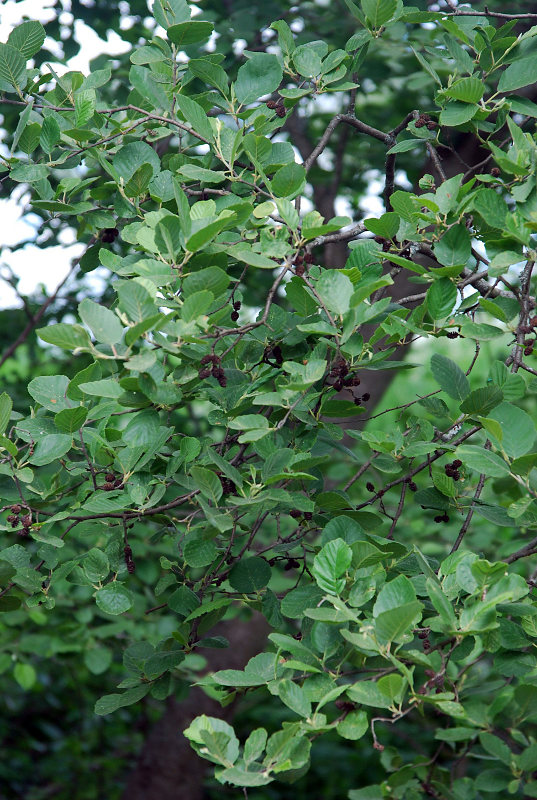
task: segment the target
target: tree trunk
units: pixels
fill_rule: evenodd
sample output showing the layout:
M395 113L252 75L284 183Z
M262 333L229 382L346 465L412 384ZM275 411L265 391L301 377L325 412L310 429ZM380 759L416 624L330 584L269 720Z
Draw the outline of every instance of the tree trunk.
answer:
M154 725L140 753L137 764L130 776L123 794L124 800L202 800L204 792L204 776L209 763L196 755L182 732L194 718L202 714L228 720L234 715L235 703L222 708L218 701L209 698L201 688L194 687L186 700L178 702L172 697L168 698L163 716ZM228 649L205 650L204 654L208 659L208 672L223 669L242 669L250 658L263 650L269 629L267 622L261 614L256 612L248 622L238 619L221 622L213 632L224 636L231 642Z

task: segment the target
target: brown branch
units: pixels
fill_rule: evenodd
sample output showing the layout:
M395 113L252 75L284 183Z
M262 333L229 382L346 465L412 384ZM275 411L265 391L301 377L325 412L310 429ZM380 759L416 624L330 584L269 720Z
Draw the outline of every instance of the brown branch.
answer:
M485 483L486 478L486 474L481 474L469 510L450 553L451 554L459 548L461 543L469 528L475 509L475 504L479 499ZM487 450L491 450L491 443L488 439L483 447Z

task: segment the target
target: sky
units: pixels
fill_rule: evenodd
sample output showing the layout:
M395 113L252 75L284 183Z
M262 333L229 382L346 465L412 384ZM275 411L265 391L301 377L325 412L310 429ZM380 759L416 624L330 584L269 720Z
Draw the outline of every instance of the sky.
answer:
M60 246L41 248L38 241L33 243L38 234L39 218L35 215L22 213L29 199L22 186L9 198L0 200L0 240L4 248L0 260L0 277L14 274L20 279L19 290L24 294L31 292L42 282L48 292L52 292L68 272L71 260L83 253L84 245L76 242L76 231L69 227L60 234ZM67 67L52 62L58 73L73 69L89 74L89 60L104 52L112 56L125 52L129 47L116 32L109 32L106 42L100 39L95 32L78 19L74 26L74 38L81 46L80 53L69 61ZM0 0L0 41L6 41L11 30L22 21L25 16L46 23L54 18L53 0ZM379 194L382 189L381 175L370 172L367 192L361 203L361 207L368 216L379 216L384 210ZM21 302L13 288L4 280L0 280L0 308L20 306ZM348 203L341 198L336 203L336 214L349 215ZM59 20L66 24L72 23L72 15L65 9ZM13 252L9 248L26 241L24 247ZM406 177L403 173L397 175L398 181L404 185ZM69 0L64 0L64 9L70 8ZM122 23L123 28L130 24L127 17ZM0 142L0 152L7 152L5 148ZM330 169L330 164L324 165L319 159L320 165ZM309 210L309 204L304 204L304 211ZM92 274L99 281L98 271ZM49 39L50 49L54 49Z

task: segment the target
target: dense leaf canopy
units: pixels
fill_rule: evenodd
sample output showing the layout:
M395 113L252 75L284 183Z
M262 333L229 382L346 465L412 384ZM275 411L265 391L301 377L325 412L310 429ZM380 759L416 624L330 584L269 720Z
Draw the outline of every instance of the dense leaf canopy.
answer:
M0 669L11 712L33 749L47 752L38 780L53 791L41 794L17 732L3 730L11 761L0 770L14 797L112 797L142 734L130 729L139 718L152 722L169 698L184 699L196 683L223 713L199 714L182 727L192 749L213 765L207 789L261 800L322 794L359 800L435 797L445 800L537 796L536 683L537 462L534 346L537 327L534 270L537 221L535 97L537 15L457 6L418 8L397 0L259 5L156 0L151 10L133 2L124 26L116 3L72 6L100 34L113 27L133 46L117 60L99 56L87 74L50 65L46 48L69 22L24 20L0 46L0 86L6 145L0 158L1 187L40 219L37 242L46 247L71 229L84 247L65 284L46 298L20 296L24 309L3 312L0 413ZM101 779L73 795L70 782L86 758L69 726L46 720L60 704L82 732ZM262 632L250 658L233 638L254 623ZM221 668L220 652L229 647L241 662ZM380 181L382 197L371 200L371 180ZM244 698L234 722L229 703ZM96 291L93 275L104 275L104 291Z

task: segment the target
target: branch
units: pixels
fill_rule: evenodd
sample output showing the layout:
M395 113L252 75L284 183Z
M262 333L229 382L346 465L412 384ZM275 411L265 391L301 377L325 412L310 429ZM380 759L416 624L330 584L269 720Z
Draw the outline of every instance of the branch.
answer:
M463 539L469 528L475 509L475 505L481 494L485 483L486 478L486 474L481 474L474 495L472 502L466 517L455 542L450 552L450 555L457 550L462 542ZM487 450L491 450L491 443L488 439L483 447Z
M53 294L48 297L40 307L34 316L14 342L6 349L0 358L0 367L12 356L20 345L24 343L42 318L49 306L53 303L61 289L74 272L80 261L92 244L96 241L96 237L92 237L83 253L71 262L71 266L67 274L57 286Z

